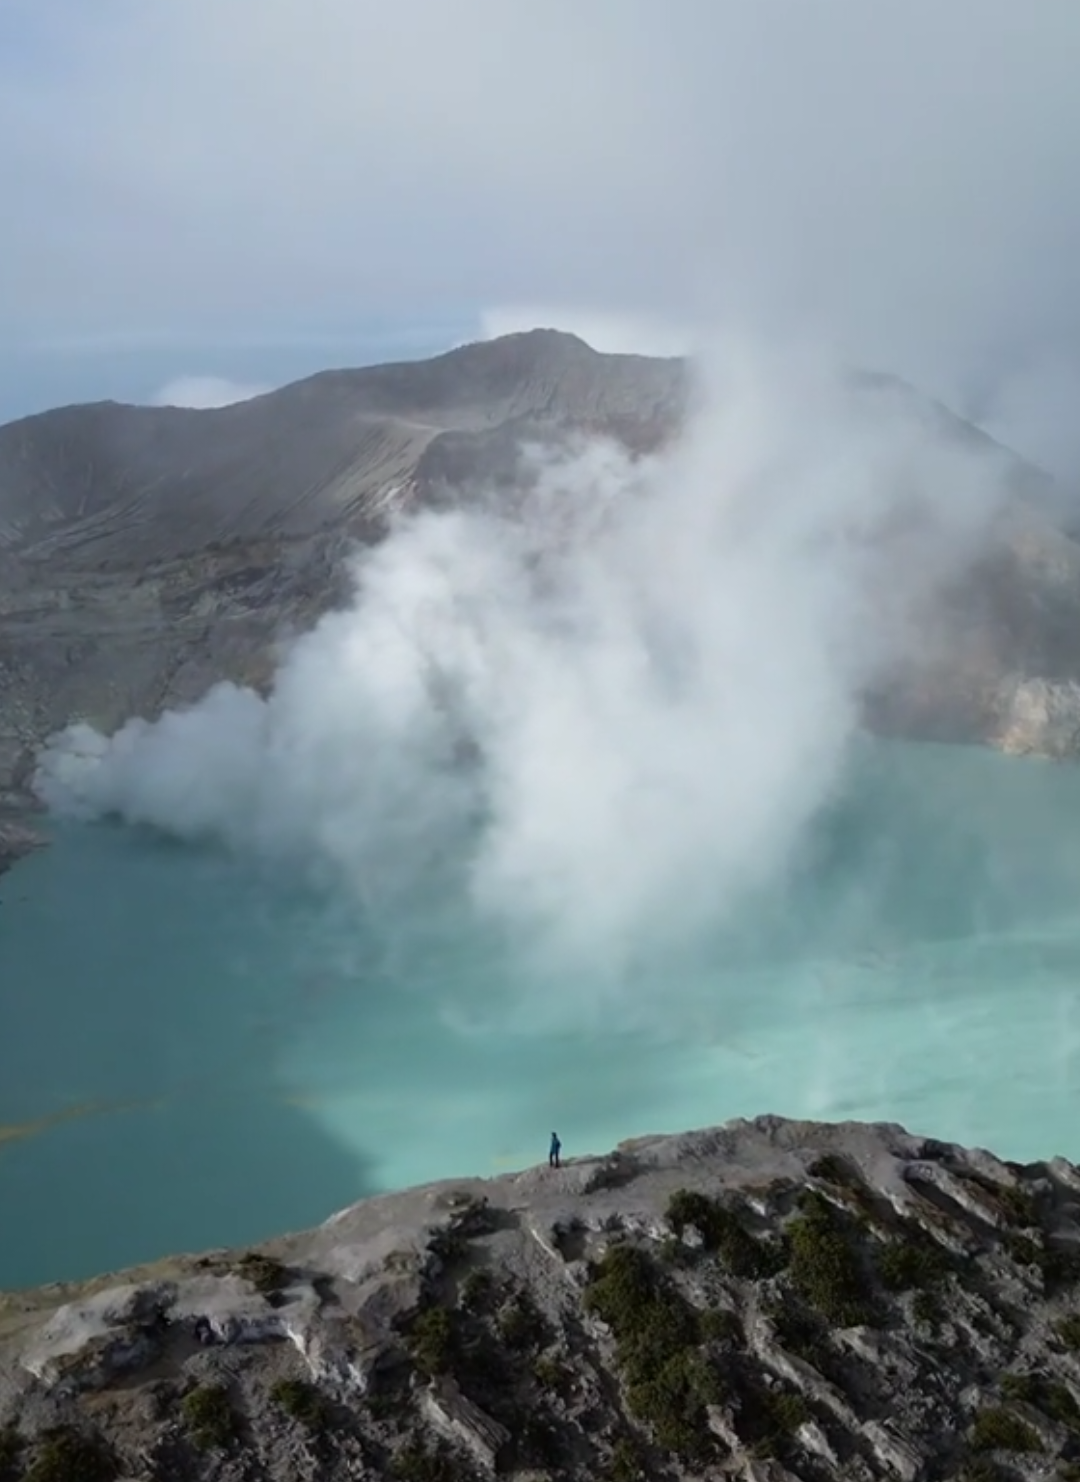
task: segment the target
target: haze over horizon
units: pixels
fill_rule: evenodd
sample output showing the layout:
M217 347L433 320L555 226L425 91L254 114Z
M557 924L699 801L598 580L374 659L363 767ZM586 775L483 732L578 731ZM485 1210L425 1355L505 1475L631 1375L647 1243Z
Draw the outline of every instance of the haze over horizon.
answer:
M177 381L277 385L323 367L434 352L502 325L584 326L599 349L680 345L688 329L825 341L854 361L903 375L1068 479L1079 451L1072 407L1080 390L1080 212L1073 189L1080 157L1072 60L1080 42L1080 13L1065 0L1044 0L1035 23L1004 0L962 0L886 11L848 0L817 8L780 0L752 8L722 0L596 0L592 3L406 0L392 8L339 0L237 0L225 7L197 0L148 8L119 0L89 10L71 0L10 0L0 16L0 173L8 189L0 280L0 417L76 399L175 397Z

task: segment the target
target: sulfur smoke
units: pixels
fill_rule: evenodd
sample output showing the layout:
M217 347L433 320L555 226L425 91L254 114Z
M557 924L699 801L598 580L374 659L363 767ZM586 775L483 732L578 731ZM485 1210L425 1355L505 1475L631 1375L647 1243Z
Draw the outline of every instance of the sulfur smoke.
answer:
M730 917L747 895L781 877L806 826L837 786L859 718L858 695L905 653L913 618L974 554L1002 497L1004 474L992 451L952 440L902 392L853 388L837 371L810 359L742 350L703 368L698 406L677 446L640 461L603 442L522 454L524 494L512 503L474 489L454 507L404 515L384 542L354 555L355 600L287 648L268 698L222 683L191 709L128 723L110 738L78 724L55 738L41 755L36 788L54 810L86 818L110 815L316 871L372 913L419 912L449 899L535 960L619 973L647 948L684 941Z

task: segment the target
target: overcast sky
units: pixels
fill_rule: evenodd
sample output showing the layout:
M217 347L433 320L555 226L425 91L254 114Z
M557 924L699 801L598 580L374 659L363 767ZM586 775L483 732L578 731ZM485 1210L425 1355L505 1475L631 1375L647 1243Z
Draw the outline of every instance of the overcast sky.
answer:
M2 0L0 17L0 415L80 395L156 396L175 379L268 385L329 363L430 351L531 316L597 326L614 343L667 348L706 322L828 337L858 359L907 374L1069 459L1080 395L1080 2L1069 0L370 0Z

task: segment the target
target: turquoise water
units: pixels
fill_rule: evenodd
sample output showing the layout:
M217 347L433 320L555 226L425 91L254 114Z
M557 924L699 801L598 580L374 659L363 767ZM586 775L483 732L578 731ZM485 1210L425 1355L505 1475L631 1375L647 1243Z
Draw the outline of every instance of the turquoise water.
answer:
M316 1221L363 1194L432 1177L501 1171L541 1160L553 1126L569 1154L606 1148L626 1137L770 1111L797 1116L883 1118L1022 1158L1080 1151L1075 1097L1080 1084L1080 782L1078 770L958 748L875 745L855 757L843 793L820 815L783 881L744 904L733 922L601 984L568 973L541 984L517 962L513 941L482 925L453 894L413 900L397 919L368 918L358 902L217 851L118 826L58 824L52 845L0 879L0 1286L77 1276L184 1248L240 1243Z

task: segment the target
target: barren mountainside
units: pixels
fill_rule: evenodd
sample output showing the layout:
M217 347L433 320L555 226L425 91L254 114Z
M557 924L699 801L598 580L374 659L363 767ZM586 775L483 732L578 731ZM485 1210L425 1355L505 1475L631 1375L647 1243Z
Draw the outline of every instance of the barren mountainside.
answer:
M256 1249L177 1258L80 1285L0 1295L0 1476L7 1482L155 1482L394 1478L406 1482L453 1482L502 1475L530 1482L742 1478L749 1482L990 1482L1080 1475L1080 1170L1060 1158L1023 1166L881 1125L797 1123L766 1116L684 1136L638 1138L610 1154L490 1179L447 1182L363 1201L315 1228Z
M342 558L352 542L378 539L388 513L453 486L509 476L521 439L548 440L581 431L616 437L636 448L653 447L679 425L687 393L687 370L680 362L598 355L572 336L538 331L457 350L429 361L325 373L237 406L207 411L100 404L59 409L0 427L0 803L19 799L40 740L68 720L82 716L110 730L132 714L150 715L197 698L218 678L263 683L270 673L272 643L283 632L306 628L344 596Z
M101 403L58 409L0 427L0 549L22 552L33 561L61 551L72 566L95 570L188 554L216 541L304 537L339 527L363 535L388 493L415 478L423 463L453 462L453 447L472 444L480 451L497 429L579 427L650 443L677 424L686 394L686 371L682 362L597 354L572 336L540 332L466 347L427 361L326 372L240 404L207 411Z
M274 639L309 626L344 597L343 558L352 542L378 540L389 512L480 486L512 483L521 440L548 442L579 433L606 435L641 453L676 434L693 394L691 369L682 361L599 354L571 335L539 330L457 349L428 361L327 372L240 405L205 411L100 404L62 408L0 427L0 806L23 802L35 751L46 735L79 717L110 730L125 719L193 701L221 677L262 685L270 677ZM996 547L927 620L923 661L867 699L870 723L900 734L971 740L1054 755L1073 754L1080 717L1080 545L1049 522L1045 475L1011 456L1017 506ZM976 429L925 401L924 413L955 438L988 442ZM885 376L853 378L868 396L887 390L918 398Z

